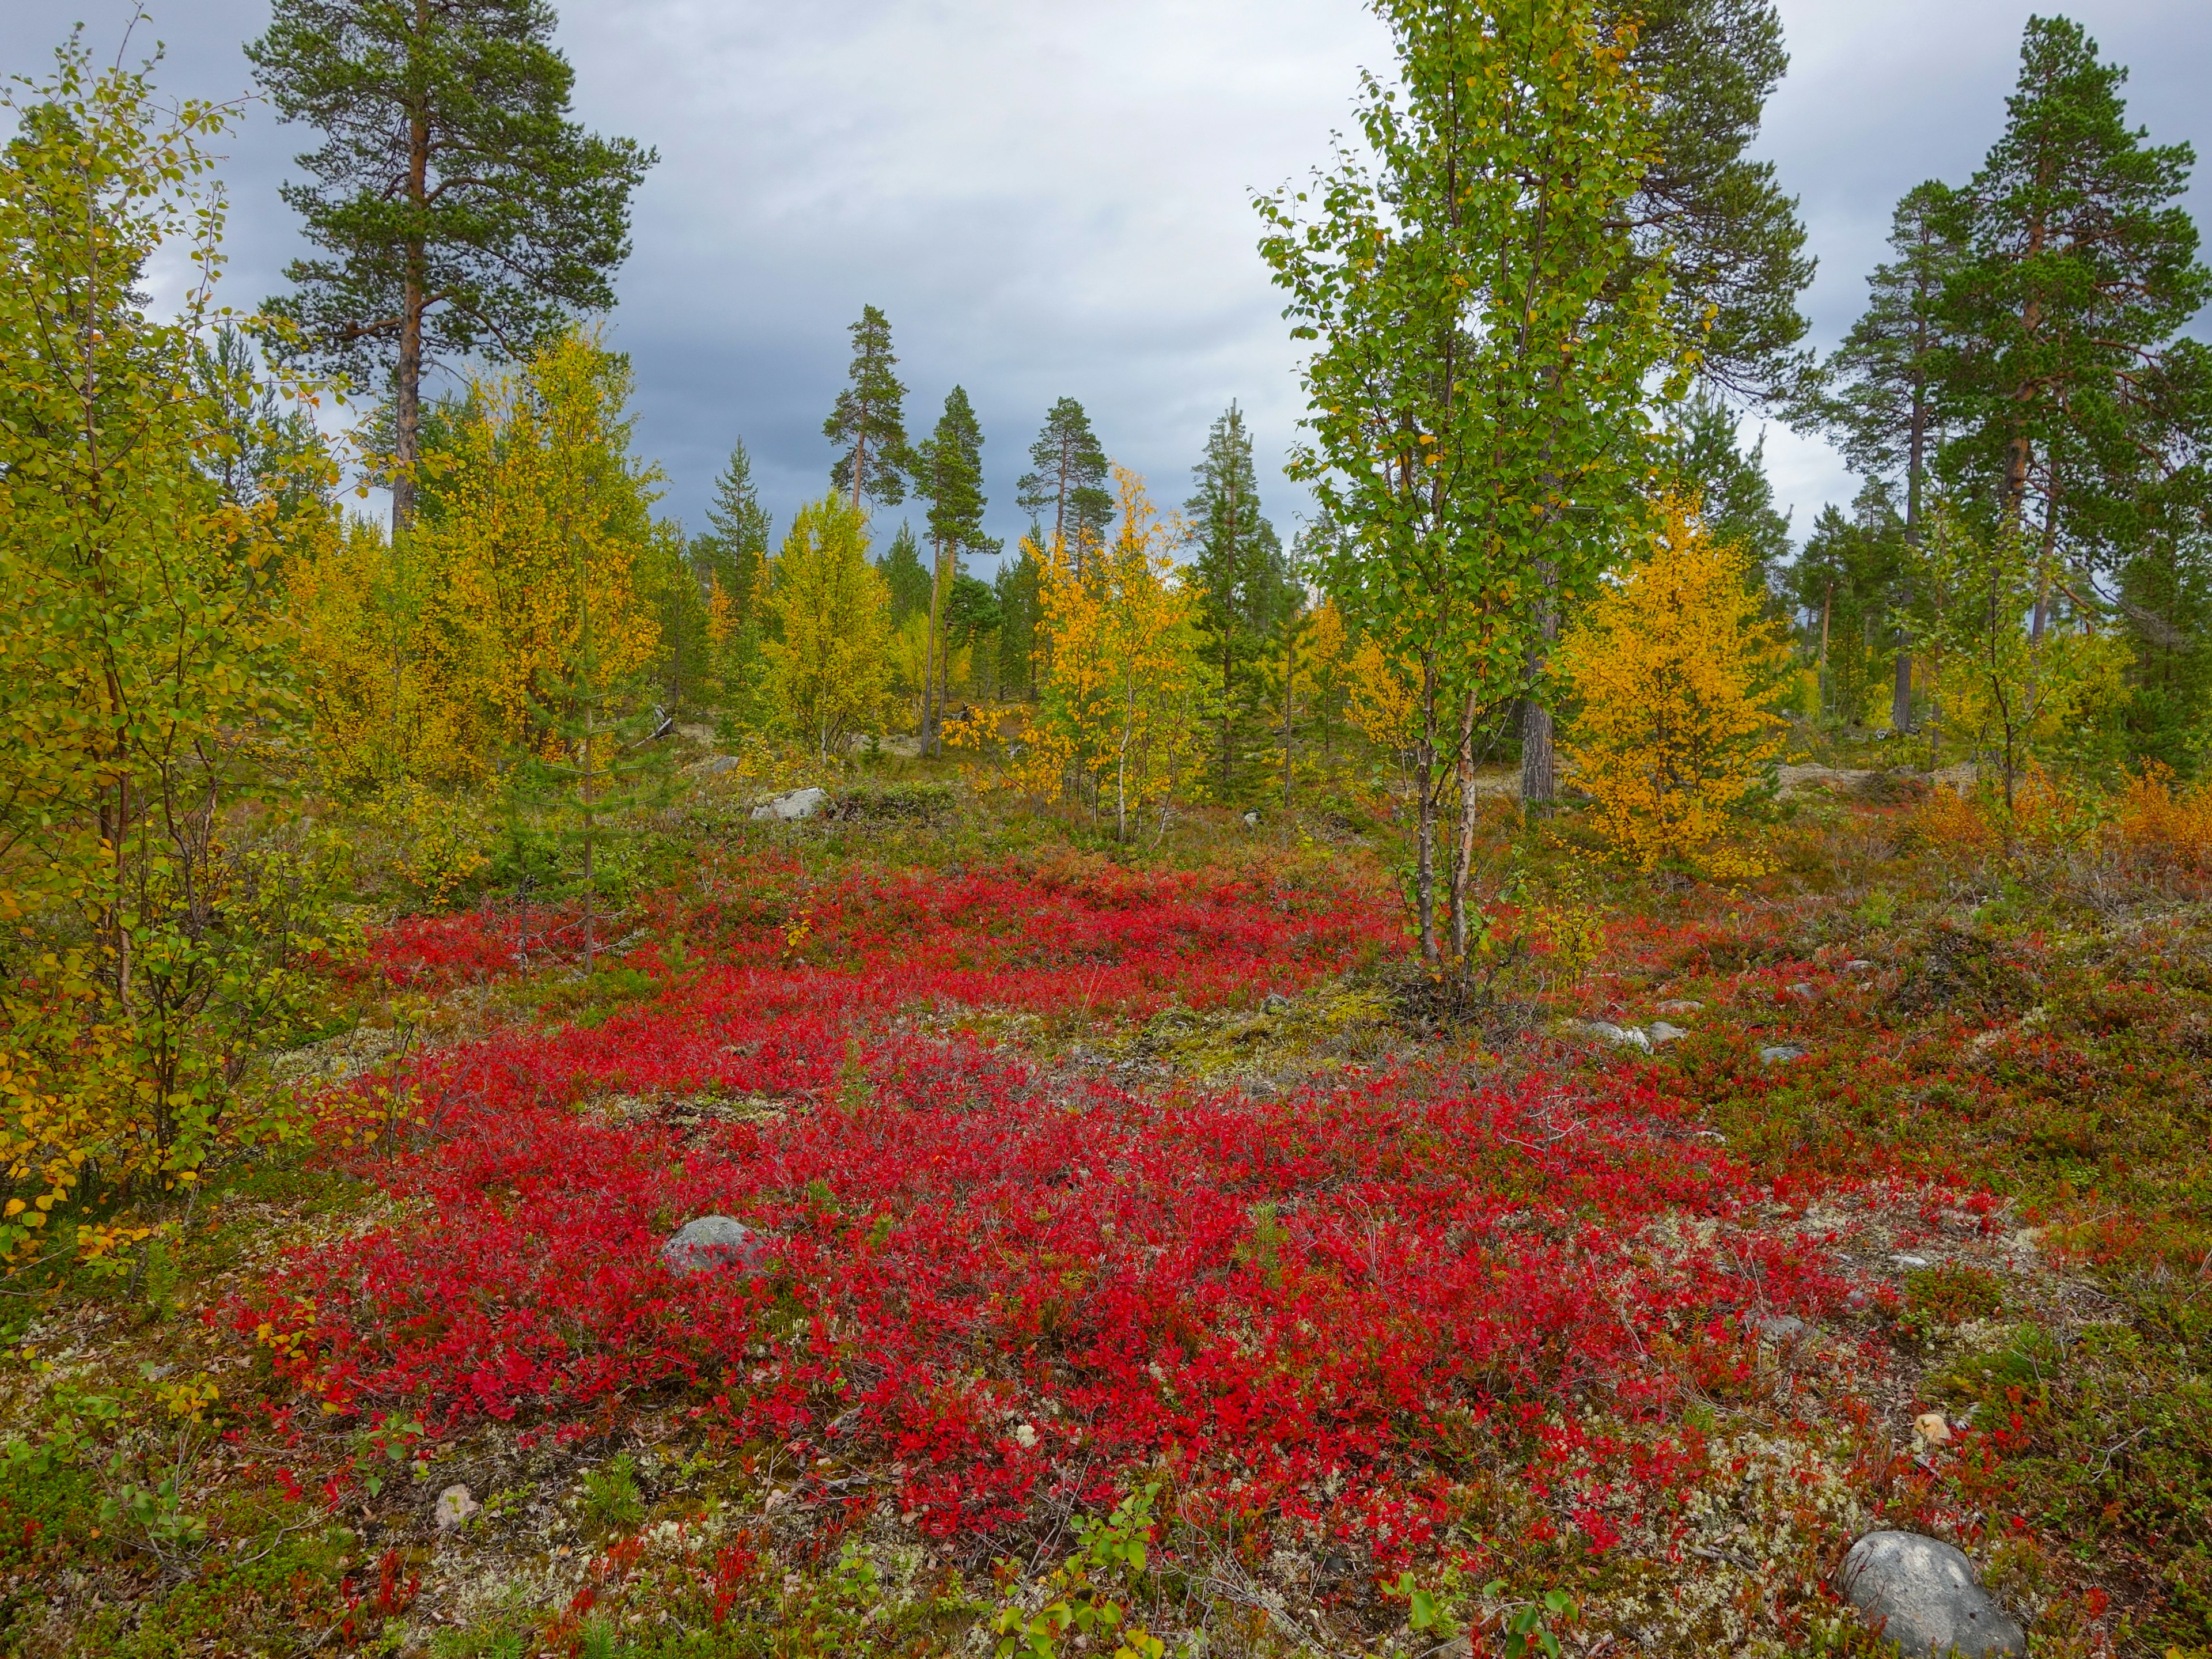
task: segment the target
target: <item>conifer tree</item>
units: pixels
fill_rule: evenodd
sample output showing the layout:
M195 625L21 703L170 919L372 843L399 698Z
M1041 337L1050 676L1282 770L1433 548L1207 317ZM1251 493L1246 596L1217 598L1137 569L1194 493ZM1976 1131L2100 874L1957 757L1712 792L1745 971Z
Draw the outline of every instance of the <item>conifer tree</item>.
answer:
M1738 419L1725 403L1705 387L1698 387L1673 411L1673 419L1662 449L1662 459L1676 487L1696 495L1704 528L1717 540L1735 544L1754 585L1760 586L1787 562L1790 551L1788 515L1775 507L1772 486L1765 471L1763 434L1747 453L1737 448Z
M281 118L319 127L325 145L296 159L312 179L282 189L322 257L295 261L286 272L296 291L267 307L298 326L292 349L319 366L392 380L394 409L393 516L402 532L414 520L422 376L437 357L473 355L502 362L525 355L578 314L612 306L611 273L629 254L629 196L657 156L629 139L598 137L568 118L573 69L551 44L556 17L546 0L440 0L436 5L377 0L276 0L270 28L246 52Z
M885 582L889 596L890 623L895 630L902 626L908 617L926 612L931 602L932 578L920 559L917 541L910 525L902 522L889 550L877 563Z
M1202 459L1193 471L1196 489L1186 504L1187 527L1194 550L1201 627L1208 637L1218 708L1219 793L1228 796L1234 763L1233 729L1243 674L1273 623L1286 586L1279 541L1261 509L1250 434L1236 402L1211 427Z
M917 489L930 503L927 521L933 551L921 740L924 753L934 749L941 718L941 681L945 670L944 601L958 571L961 555L981 549L985 505L981 465L982 435L967 394L957 385L948 393L938 424L916 453L914 468Z
M823 433L841 451L830 473L834 489L848 494L854 511L861 511L864 499L884 506L901 503L915 463L909 453L903 421L904 384L896 378L890 325L884 313L870 304L849 330L854 347L848 383L823 425Z
M709 531L693 538L690 557L703 587L718 588L726 598L733 620L757 620L759 589L769 548L772 518L759 501L746 445L740 440L735 443L726 467L716 479L714 495L706 511Z
M1041 590L1042 569L1035 550L1042 545L1042 527L1034 525L1016 557L1000 564L993 582L1000 609L1000 622L997 642L999 656L998 678L1002 695L1017 692L1025 697L1033 696L1036 688L1035 659L1042 609Z
M1796 302L1814 273L1795 200L1781 192L1771 161L1749 159L1765 106L1789 66L1775 0L1636 0L1614 9L1610 21L1635 28L1627 62L1648 100L1650 134L1645 167L1626 208L1644 266L1665 272L1668 314L1678 335L1698 343L1700 377L1733 395L1762 400L1791 390L1803 371L1798 349L1808 325Z
M1079 402L1064 396L1054 404L1030 452L1031 471L1018 482L1016 502L1023 510L1040 517L1050 511L1053 537L1072 547L1076 568L1081 569L1085 548L1102 543L1115 507L1109 484L1109 463Z
M1903 487L1901 535L1906 548L1917 548L1930 464L1943 440L1940 380L1944 367L1943 300L1961 253L1953 229L1959 214L1952 191L1931 180L1909 191L1894 211L1889 244L1895 257L1870 275L1869 306L1795 412L1799 422L1827 431L1860 475ZM1911 657L1901 628L1895 633L1891 723L1900 732L1911 728Z
M2170 420L2166 362L2179 331L2212 296L2212 275L2198 259L2197 228L2180 201L2194 158L2187 144L2154 146L2124 119L2124 67L2103 62L2081 26L2065 18L2032 18L2026 28L2020 77L2003 133L1956 204L1954 228L1966 251L1947 288L1944 321L1954 341L1945 392L1958 429L1945 459L1954 477L1992 501L2005 530L2039 537L2038 629L2051 599L2058 541L2090 542Z

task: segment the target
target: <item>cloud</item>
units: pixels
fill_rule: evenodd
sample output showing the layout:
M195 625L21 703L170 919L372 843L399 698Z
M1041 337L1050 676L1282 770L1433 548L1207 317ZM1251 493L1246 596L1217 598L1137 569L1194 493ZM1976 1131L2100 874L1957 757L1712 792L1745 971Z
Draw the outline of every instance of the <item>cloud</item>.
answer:
M1046 407L1062 394L1083 400L1114 457L1146 474L1164 502L1182 500L1207 424L1233 397L1245 405L1269 469L1296 434L1296 358L1255 246L1250 192L1305 176L1348 120L1359 66L1388 67L1388 36L1353 0L1123 0L1111 7L1046 6L1013 0L561 0L560 42L577 68L576 107L590 125L656 145L663 158L641 191L612 336L637 367L640 445L669 470L669 507L696 526L731 441L744 436L779 514L825 487L830 455L819 428L845 373L848 324L870 302L891 317L918 437L954 382L966 386L984 423L993 534L1018 534L1012 487ZM1818 343L1832 344L1856 313L1896 197L1926 176L1964 179L1999 130L2029 4L2009 0L1782 0L1795 61L1760 142L1802 203L1822 268L1809 301ZM2160 140L2212 138L2198 81L2212 53L2212 10L2196 0L2105 0L2090 22L2106 53L2134 66L2130 111ZM231 145L233 301L275 292L297 236L274 190L307 137L257 109ZM229 94L250 84L240 44L266 26L267 0L168 0L155 18L172 50L163 83L185 94ZM1801 532L1824 500L1848 500L1852 485L1826 445L1771 428L1768 463ZM0 0L19 73L81 13L109 51L129 8L120 0ZM1265 477L1271 511L1286 528L1301 496Z

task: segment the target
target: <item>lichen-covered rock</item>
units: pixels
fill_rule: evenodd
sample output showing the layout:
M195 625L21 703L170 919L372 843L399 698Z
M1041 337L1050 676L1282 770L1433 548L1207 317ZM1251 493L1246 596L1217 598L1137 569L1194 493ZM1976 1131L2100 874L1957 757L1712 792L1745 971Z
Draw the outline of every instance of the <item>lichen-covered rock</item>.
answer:
M1885 1530L1865 1534L1851 1547L1838 1577L1838 1590L1876 1632L1911 1659L1986 1659L2027 1655L2025 1633L1980 1585L1966 1557L1952 1545L1917 1534Z
M1680 1040L1689 1035L1686 1029L1659 1019L1652 1023L1648 1029L1649 1042L1655 1047Z
M756 805L750 815L756 820L769 819L792 821L811 818L820 810L828 798L826 790L819 787L808 787L787 793Z
M729 1217L713 1214L690 1221L665 1243L660 1255L671 1270L681 1273L694 1273L728 1266L755 1272L768 1265L770 1255L769 1238Z

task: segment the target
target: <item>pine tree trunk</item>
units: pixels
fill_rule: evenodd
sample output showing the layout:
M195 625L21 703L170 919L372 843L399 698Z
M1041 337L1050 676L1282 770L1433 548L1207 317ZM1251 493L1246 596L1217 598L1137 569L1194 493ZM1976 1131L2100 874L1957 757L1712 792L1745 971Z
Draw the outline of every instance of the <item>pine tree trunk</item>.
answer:
M426 251L422 242L416 240L405 246L399 336L394 389L395 449L392 489L392 525L395 537L412 529L416 516L417 492L416 471L419 458L420 391L423 358L423 330L427 286ZM429 124L428 110L418 104L410 116L408 198L418 212L426 205L428 191Z
M921 752L925 756L933 752L934 726L933 719L933 700L935 688L938 615L938 590L942 562L942 544L937 546L933 566L933 587L927 627L920 746Z

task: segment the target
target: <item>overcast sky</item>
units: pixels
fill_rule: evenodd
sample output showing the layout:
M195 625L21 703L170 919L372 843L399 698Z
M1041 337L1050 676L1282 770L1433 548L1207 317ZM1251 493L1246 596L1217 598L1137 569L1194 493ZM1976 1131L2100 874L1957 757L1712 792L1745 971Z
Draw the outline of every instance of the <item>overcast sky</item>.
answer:
M1083 400L1111 455L1147 476L1163 503L1180 502L1209 422L1234 398L1254 422L1271 510L1287 534L1302 500L1276 470L1301 410L1293 352L1255 247L1250 193L1306 174L1346 120L1359 66L1388 67L1387 38L1356 0L1130 0L1082 8L1021 0L556 0L582 120L657 147L662 159L641 190L611 338L635 363L639 445L669 473L667 507L696 529L732 439L747 441L769 504L781 515L825 487L830 453L819 429L850 356L845 329L866 302L888 312L909 390L908 430L920 437L956 381L968 389L984 425L993 534L1018 534L1012 488L1046 406L1063 394ZM1999 130L2029 6L2021 0L1781 0L1794 64L1771 105L1760 146L1801 203L1820 268L1808 301L1816 344L1830 346L1856 314L1896 198L1923 178L1966 179ZM2212 149L2212 6L2201 0L2098 0L2073 8L2108 56L2130 66L2130 113L2157 139ZM253 108L230 144L230 304L276 292L298 239L275 188L310 136ZM269 0L154 0L151 31L168 46L162 83L180 94L234 96L251 86L240 45L266 26ZM9 73L40 73L72 21L111 55L132 9L126 0L0 0L0 52ZM1847 501L1853 487L1826 447L1775 428L1766 443L1770 472L1800 535L1826 500ZM2203 222L2212 188L2198 183L2191 204Z

